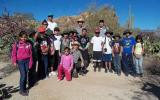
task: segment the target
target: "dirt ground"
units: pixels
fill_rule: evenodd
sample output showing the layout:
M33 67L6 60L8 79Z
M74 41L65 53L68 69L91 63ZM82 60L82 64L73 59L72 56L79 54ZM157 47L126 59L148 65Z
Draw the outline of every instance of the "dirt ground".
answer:
M143 84L143 83L140 78L129 76L127 77L122 74L121 76L117 76L116 74L112 73L104 73L104 69L100 72L93 72L92 64L91 66L90 64L88 74L85 76L81 76L75 80L75 77L72 81L68 82L64 79L63 81L57 81L57 77L56 76L52 76L52 77L46 80L40 80L37 84L37 85L30 89L29 94L29 96L25 97L20 96L17 90L19 79L19 72L17 71L6 77L2 79L0 79L0 88L5 87L8 92L7 94L6 92L6 97L10 100L160 100L153 93L146 91L142 90ZM0 68L5 65L4 63L0 63Z

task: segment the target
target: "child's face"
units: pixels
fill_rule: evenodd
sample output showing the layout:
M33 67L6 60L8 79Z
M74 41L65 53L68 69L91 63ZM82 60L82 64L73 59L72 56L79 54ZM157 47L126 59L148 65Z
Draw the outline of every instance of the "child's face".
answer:
M139 39L137 39L137 42L141 42L141 40Z
M102 23L101 21L99 24L100 27L103 27L104 25L103 21Z
M67 39L68 37L68 35L64 35L64 38Z
M78 50L79 46L77 45L73 45L73 49L76 50Z
M59 35L59 31L54 31L55 36L56 35Z
M115 37L116 42L118 39L119 41L119 37Z
M67 49L63 52L65 52L65 55L69 55L69 53L70 53L68 49Z
M22 37L20 37L20 40L24 42L26 42L27 38L27 36L26 35L22 35Z
M86 35L87 33L86 29L85 31L84 29L82 32L82 35Z

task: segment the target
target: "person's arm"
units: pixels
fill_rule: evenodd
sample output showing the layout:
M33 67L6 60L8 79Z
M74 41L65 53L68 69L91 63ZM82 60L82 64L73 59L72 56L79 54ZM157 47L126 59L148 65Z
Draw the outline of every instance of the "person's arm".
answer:
M88 49L90 45L89 39L88 37L88 42L85 48L86 49Z
M81 61L81 67L84 67L84 60L82 56L81 52L79 52Z
M33 63L32 52L32 47L33 46L29 45L30 47L30 51L29 49L30 53L30 58L29 65L29 69L32 68Z
M73 68L74 63L73 62L73 56L71 54L71 66L69 70L71 73L71 71Z

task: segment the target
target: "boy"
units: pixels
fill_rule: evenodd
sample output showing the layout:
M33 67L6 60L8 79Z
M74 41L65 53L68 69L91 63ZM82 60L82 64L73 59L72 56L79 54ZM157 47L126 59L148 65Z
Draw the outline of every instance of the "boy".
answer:
M111 48L112 43L112 39L111 38L112 32L108 31L106 31L105 36L104 38L103 36L103 57L102 58L105 63L105 71L107 74L107 68L109 71L110 72L112 73L112 68L111 64L112 58L112 46Z
M123 61L122 59L124 70L125 75L128 76L129 73L134 74L133 58L134 47L135 43L136 43L134 38L132 37L131 36L132 32L131 32L128 30L127 30L122 34L126 36L124 38L123 36L121 49L122 51L122 57Z
M65 32L62 34L63 39L62 37L61 46L61 51L63 52L65 47L69 47L70 45L69 33Z
M78 40L80 44L80 49L82 56L84 60L84 68L83 66L84 70L83 68L83 73L87 73L86 67L87 68L89 64L89 55L88 51L89 45L90 44L89 41L89 37L87 35L87 29L85 28L82 29L82 34L80 36Z
M74 60L73 63L74 61L73 75L74 78L78 78L78 73L81 75L83 75L82 71L82 67L84 67L84 62L81 52L79 50L79 45L78 41L76 41L72 44L73 48L71 52L72 55ZM81 66L79 67L78 61L80 58L81 62Z
M112 44L112 54L114 63L115 71L119 76L121 73L121 45L120 38L121 38L119 34L115 34L117 35L114 35L114 40Z
M92 36L91 43L93 46L93 64L94 62L93 68L94 66L94 70L96 73L96 69L98 66L98 71L102 70L101 69L102 54L102 47L103 39L100 35L99 37L100 31L99 27L98 29L97 27L95 31L95 35L93 38Z

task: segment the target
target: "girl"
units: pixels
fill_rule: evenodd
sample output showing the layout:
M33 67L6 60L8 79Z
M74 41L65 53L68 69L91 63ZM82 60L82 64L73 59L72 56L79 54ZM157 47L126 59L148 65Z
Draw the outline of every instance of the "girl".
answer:
M140 35L137 35L136 38L136 43L134 49L135 63L136 70L136 74L140 75L142 78L143 74L143 70L142 66L143 68L142 64L143 60L144 46L142 38Z
M19 93L24 96L28 96L28 93L26 89L27 80L28 70L29 69L32 67L32 47L30 43L28 42L27 41L27 33L25 31L21 31L19 34L19 41L14 44L13 43L12 50L12 62L15 67L18 64L19 69L20 73L20 91Z
M65 75L67 81L71 81L71 72L73 68L73 57L70 53L70 48L69 47L65 47L64 50L64 54L62 55L60 64L58 68L58 79L59 81L62 80L63 76L62 78L63 74L62 76L63 71Z

